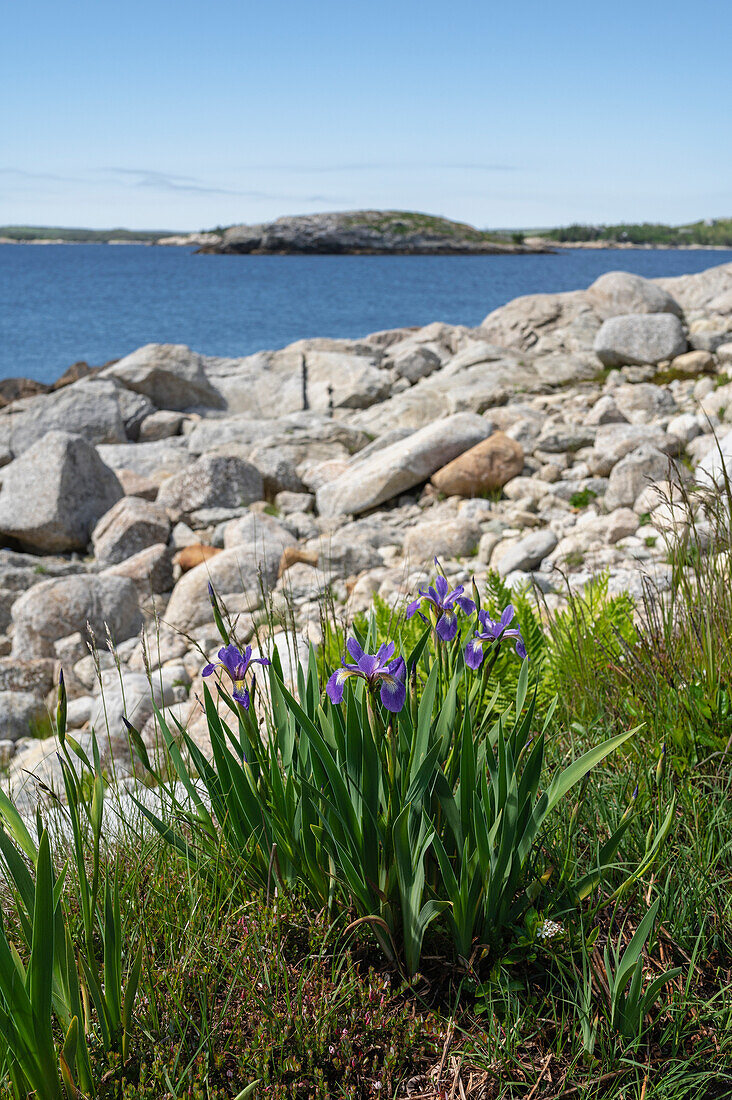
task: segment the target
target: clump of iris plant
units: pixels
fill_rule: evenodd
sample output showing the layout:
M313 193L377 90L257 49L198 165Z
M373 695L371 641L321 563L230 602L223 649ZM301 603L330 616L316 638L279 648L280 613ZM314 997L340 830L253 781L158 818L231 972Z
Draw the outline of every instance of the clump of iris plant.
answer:
M460 585L451 592L445 576L439 573L432 586L418 589L419 597L407 606L406 617L411 619L425 605L432 619L437 636L444 642L451 642L458 631L458 620L455 608L459 607L465 614L471 614L477 609L474 601L464 596L464 586ZM435 563L439 568L439 562L435 558Z
M223 669L232 681L233 687L232 698L248 711L250 706L250 693L246 681L247 675L251 666L257 664L264 666L270 665L270 660L264 657L252 658L252 646L247 646L243 651L233 644L229 644L218 651L218 660L205 666L202 672L203 677L211 676L219 667Z
M343 662L342 666L331 675L326 686L326 692L333 703L338 704L343 700L345 680L354 676L365 681L371 694L379 688L380 698L386 710L396 714L402 710L406 697L406 666L402 657L394 658L395 646L393 642L382 644L375 655L366 654L355 638L350 638L347 642L346 648L354 663Z
M465 662L468 667L474 670L478 669L484 660L484 645L491 645L507 639L514 639L516 652L521 659L525 659L527 655L525 644L522 637L520 627L509 628L515 614L513 606L509 604L502 613L499 620L492 620L486 611L482 610L478 613L478 625L474 636L467 645L465 651Z

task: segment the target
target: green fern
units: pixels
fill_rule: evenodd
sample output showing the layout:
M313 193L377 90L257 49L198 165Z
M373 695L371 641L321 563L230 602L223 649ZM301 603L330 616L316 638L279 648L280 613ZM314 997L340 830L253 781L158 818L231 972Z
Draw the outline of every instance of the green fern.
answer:
M604 573L592 579L581 592L570 594L566 610L554 614L550 619L548 628L550 665L556 693L564 700L571 700L572 715L583 719L596 717L618 689L617 668L626 662L629 649L638 640L633 618L635 606L633 599L628 593L608 595L609 575Z

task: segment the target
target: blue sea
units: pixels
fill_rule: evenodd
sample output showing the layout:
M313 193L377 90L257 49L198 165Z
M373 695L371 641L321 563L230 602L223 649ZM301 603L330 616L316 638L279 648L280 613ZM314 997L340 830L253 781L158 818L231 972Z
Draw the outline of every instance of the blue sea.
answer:
M440 321L477 326L489 311L519 295L584 288L606 270L624 269L649 277L677 275L732 261L732 251L625 250L621 251L570 250L553 255L425 257L329 256L277 256L265 257L198 255L186 248L125 245L74 245L32 246L0 245L0 377L24 376L50 383L78 359L95 366L123 356L147 342L183 343L205 354L240 357L260 349L280 347L301 338L319 336L357 338L377 330Z

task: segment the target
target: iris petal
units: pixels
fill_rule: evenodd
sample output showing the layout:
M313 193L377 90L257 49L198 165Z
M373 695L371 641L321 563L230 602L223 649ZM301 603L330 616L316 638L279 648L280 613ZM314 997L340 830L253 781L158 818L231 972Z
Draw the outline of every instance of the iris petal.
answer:
M232 694L232 698L246 710L248 711L250 707L250 696L247 688L235 690Z
M370 679L378 671L380 663L377 656L363 653L358 662L358 669L365 678Z
M514 609L512 604L508 604L501 615L500 622L504 629L510 624L514 617Z
M465 647L465 664L474 671L479 668L483 660L483 648L482 643L479 639L474 639Z
M355 662L358 662L364 654L362 647L354 637L352 637L347 640L346 647L348 652Z
M436 625L436 633L443 641L448 642L454 638L457 632L458 626L457 615L450 609L446 609L439 618Z
M441 604L448 592L448 583L445 577L440 573L435 580L435 587Z
M341 669L332 674L327 683L326 688L326 692L332 703L338 704L342 701L344 693L344 679L340 675Z
M210 675L216 670L217 664L215 663L208 663L202 671L202 676L206 677Z
M397 713L401 711L404 705L406 697L406 684L401 680L389 676L382 678L380 693L381 702L387 710L393 713Z

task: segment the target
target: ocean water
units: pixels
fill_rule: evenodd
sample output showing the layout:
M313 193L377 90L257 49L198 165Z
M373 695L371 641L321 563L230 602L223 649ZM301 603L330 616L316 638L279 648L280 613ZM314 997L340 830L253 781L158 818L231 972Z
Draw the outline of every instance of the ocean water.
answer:
M0 377L24 376L50 383L77 359L96 365L121 357L147 342L183 343L207 355L242 356L260 349L280 347L301 338L319 336L357 338L377 330L440 321L477 326L489 311L519 295L584 288L604 271L622 269L650 277L688 273L732 261L732 251L625 250L621 251L570 250L555 255L426 257L328 256L274 256L268 257L195 255L191 249L126 245L20 246L0 244Z

